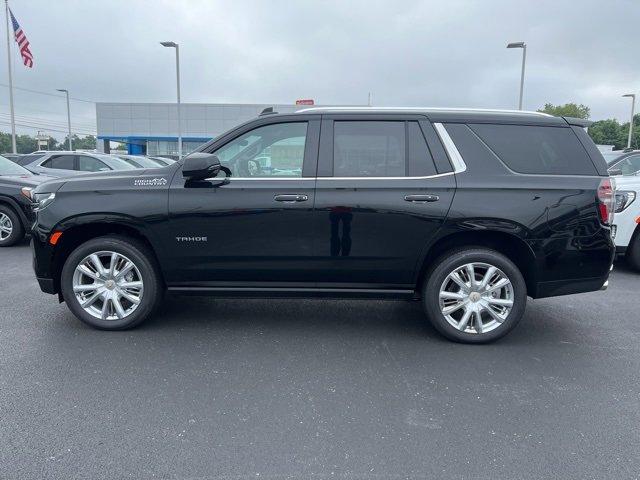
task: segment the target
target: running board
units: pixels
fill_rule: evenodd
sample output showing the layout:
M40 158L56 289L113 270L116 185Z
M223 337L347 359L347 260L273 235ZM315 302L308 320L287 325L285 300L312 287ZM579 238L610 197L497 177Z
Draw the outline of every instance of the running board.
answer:
M196 286L190 287L184 286L174 287L167 288L169 293L179 294L202 295L225 297L241 297L264 298L280 297L285 298L358 298L399 299L414 299L416 295L414 290L406 289L376 289L346 288L319 288L305 287L301 288L275 287L226 287Z

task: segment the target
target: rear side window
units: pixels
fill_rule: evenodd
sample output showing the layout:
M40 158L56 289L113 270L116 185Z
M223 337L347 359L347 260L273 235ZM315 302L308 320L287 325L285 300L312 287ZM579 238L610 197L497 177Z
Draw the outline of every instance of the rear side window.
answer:
M533 174L578 175L598 175L592 161L574 133L570 128L559 127L483 124L470 124L469 126L510 169L518 173Z
M68 170L74 170L74 155L60 155L52 157L46 161L42 165L43 167L48 168Z
M334 157L333 173L335 177L400 177L405 176L405 122L401 121L335 121L334 126Z

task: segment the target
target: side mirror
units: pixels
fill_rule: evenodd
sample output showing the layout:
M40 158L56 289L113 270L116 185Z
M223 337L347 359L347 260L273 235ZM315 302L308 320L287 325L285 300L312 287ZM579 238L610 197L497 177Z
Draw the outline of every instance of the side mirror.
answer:
M623 174L622 170L618 168L612 168L608 170L609 176L622 176Z
M186 157L182 169L183 177L189 180L203 180L207 178L212 178L217 176L221 169L221 165L217 156L212 154L199 152L195 152Z

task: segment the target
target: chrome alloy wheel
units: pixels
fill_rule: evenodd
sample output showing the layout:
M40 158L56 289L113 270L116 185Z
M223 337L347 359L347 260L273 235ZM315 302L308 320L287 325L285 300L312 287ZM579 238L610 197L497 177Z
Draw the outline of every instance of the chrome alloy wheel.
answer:
M465 333L480 334L489 332L497 328L506 320L512 309L514 301L514 292L512 284L507 275L495 266L485 263L470 263L457 268L447 276L440 287L439 296L440 311L451 326Z
M4 241L10 237L13 231L13 224L9 216L3 213L0 213L0 241Z
M141 274L138 268L130 259L119 253L110 251L99 251L87 256L79 263L74 272L72 282L74 294L80 305L86 312L96 318L104 320L120 320L134 312L141 302L144 288Z

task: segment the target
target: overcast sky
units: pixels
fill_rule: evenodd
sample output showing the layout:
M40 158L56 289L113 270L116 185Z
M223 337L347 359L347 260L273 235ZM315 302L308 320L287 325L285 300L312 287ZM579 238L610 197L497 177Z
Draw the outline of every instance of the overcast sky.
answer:
M574 0L396 1L162 0L41 1L37 0L10 0L11 8L30 40L35 64L32 70L23 66L15 48L12 57L15 87L53 93L56 88L68 88L74 99L71 104L74 129L86 134L95 130L95 102L169 102L175 99L174 53L157 42L170 39L181 44L182 102L293 103L299 98L314 98L317 104L365 104L371 91L374 105L509 108L517 108L521 50L506 50L507 42L524 41L528 44L524 108L534 110L546 103L577 102L591 107L592 119L628 119L630 100L621 98L622 93L640 92L640 0ZM65 99L16 89L15 100L19 124L38 124L58 137L66 121ZM2 45L0 92L0 130L9 132L6 46ZM34 129L20 128L21 133L34 133Z

